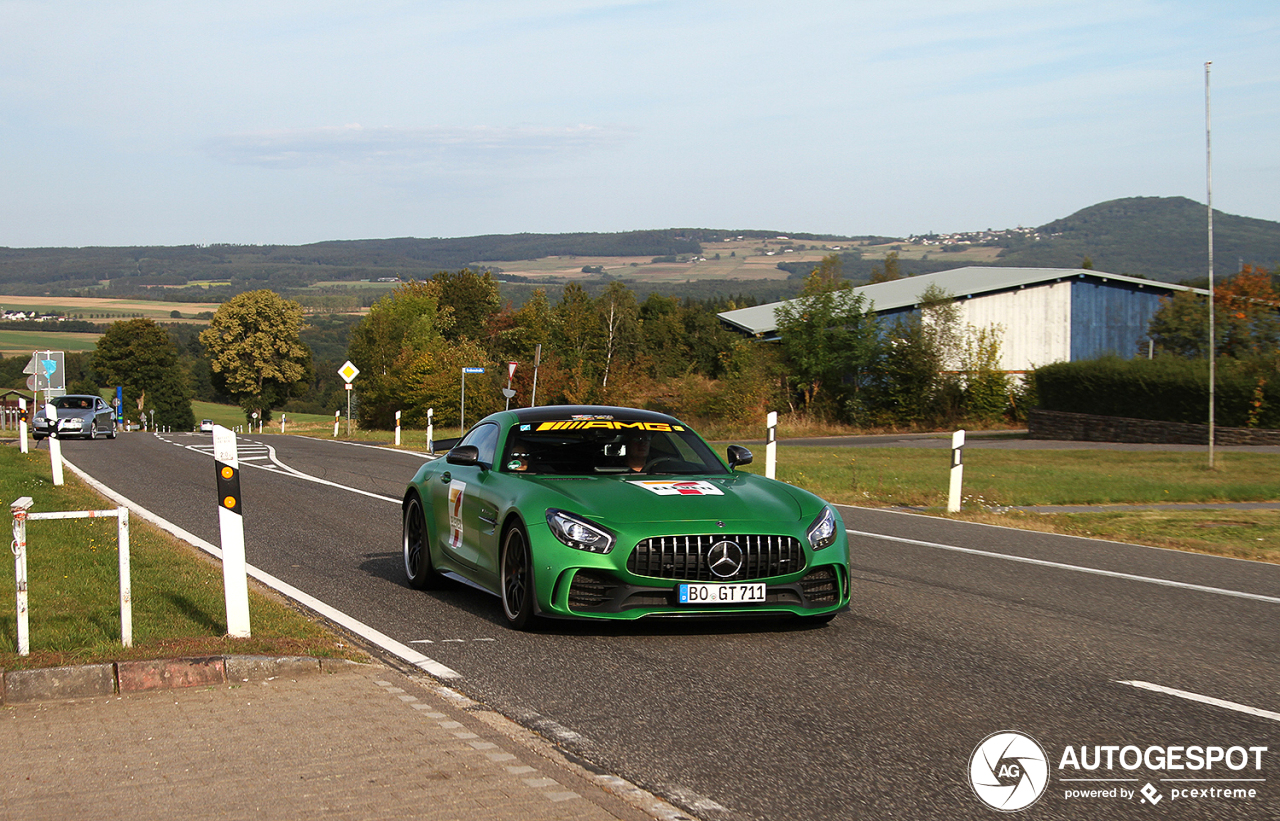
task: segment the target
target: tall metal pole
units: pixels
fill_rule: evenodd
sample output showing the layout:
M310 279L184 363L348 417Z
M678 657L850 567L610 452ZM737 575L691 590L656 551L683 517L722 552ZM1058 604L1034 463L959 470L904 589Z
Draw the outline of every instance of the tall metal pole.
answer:
M1208 420L1208 465L1211 470L1215 467L1214 449L1215 425L1216 339L1215 321L1214 270L1214 246L1212 192L1211 112L1210 75L1211 61L1206 61L1205 67L1206 164L1207 207L1208 217L1208 263L1209 285L1209 397Z

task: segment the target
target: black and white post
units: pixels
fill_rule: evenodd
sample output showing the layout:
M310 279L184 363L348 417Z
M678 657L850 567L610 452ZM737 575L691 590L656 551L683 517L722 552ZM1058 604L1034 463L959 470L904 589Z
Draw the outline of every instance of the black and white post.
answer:
M765 476L770 479L776 479L776 453L777 449L776 434L778 416L777 412L768 412L767 418L766 460L765 465Z
M947 511L951 513L959 512L961 508L961 502L963 467L963 448L965 440L965 430L958 430L952 436L952 453L950 475L950 484Z
M228 633L232 637L246 638L251 636L247 590L247 568L243 522L243 511L236 439L234 432L217 424L213 431L215 465L217 472L218 505Z
M57 486L63 486L64 480L63 463L56 407L50 402L45 403L45 415L49 428L49 442L53 484Z

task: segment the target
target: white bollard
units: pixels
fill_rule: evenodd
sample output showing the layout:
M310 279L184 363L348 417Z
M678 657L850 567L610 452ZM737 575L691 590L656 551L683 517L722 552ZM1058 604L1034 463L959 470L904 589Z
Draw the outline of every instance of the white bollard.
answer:
M26 419L26 413L27 407L25 398L19 398L19 408L20 452L24 454L28 453L28 427Z
M434 408L429 408L428 413L427 438L427 452L430 454L434 454L433 428L433 422Z
M45 414L50 426L50 433L49 437L53 484L57 486L62 486L64 482L63 466L60 441L57 433L58 429L56 411L52 403L45 403Z
M401 443L401 411L397 410L395 416L396 421L395 430L395 437L394 444L398 447Z
M217 472L218 505L228 632L231 637L247 637L251 636L248 604L247 573L243 523L243 515L236 437L233 432L216 424L213 431L215 465Z
M965 438L965 430L958 430L952 436L952 453L949 495L947 510L950 513L959 512L961 508L961 502L963 467L962 454Z
M776 444L777 412L769 412L767 416L767 432L765 476L770 479L776 479Z
M333 435L335 437L338 436L341 413L341 409L335 412L334 430Z
M285 433L286 414L282 413L280 422L281 430L281 434Z

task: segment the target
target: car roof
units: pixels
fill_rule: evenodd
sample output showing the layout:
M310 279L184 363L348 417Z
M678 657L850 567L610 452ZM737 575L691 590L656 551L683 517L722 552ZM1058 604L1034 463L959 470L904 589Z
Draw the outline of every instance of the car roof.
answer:
M529 422L570 419L576 416L610 417L623 418L630 420L673 423L682 424L676 419L666 414L648 410L613 406L575 405L554 405L515 409L507 412L514 416L514 422Z

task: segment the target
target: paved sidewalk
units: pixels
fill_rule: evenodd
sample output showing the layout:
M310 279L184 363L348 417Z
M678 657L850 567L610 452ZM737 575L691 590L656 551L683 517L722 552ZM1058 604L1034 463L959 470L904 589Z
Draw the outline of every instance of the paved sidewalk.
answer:
M617 778L588 771L561 756L553 744L425 677L410 677L382 664L352 666L340 672L4 706L0 713L0 820L85 819L120 817L207 819L456 819L676 821L690 816Z

